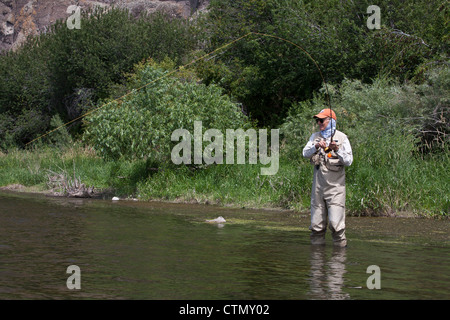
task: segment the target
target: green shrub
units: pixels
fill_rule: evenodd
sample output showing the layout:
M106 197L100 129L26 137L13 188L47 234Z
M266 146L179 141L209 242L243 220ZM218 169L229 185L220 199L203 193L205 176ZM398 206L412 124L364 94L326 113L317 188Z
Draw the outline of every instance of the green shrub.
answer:
M183 73L176 77L168 75L168 71L152 62L140 64L136 67L136 75L130 77L129 87L137 88L120 100L107 101L99 110L92 113L86 118L84 138L92 144L105 159L141 159L147 157L159 162L170 161L170 151L176 143L171 141L171 133L177 129L187 129L193 135L194 121L201 120L204 130L210 128L219 129L224 135L227 128L248 128L249 124L240 109L238 104L232 102L229 97L222 94L222 90L214 85L198 84L189 74Z
M48 32L28 39L26 43L15 51L10 51L0 55L0 147L5 148L10 145L21 146L50 130L53 125L49 122L56 114L64 122L77 118L99 100L108 98L116 85L125 81L124 74L131 71L134 65L140 61L149 57L159 61L168 56L178 64L182 63L185 55L193 49L196 43L194 34L190 32L191 24L188 20L171 18L161 13L145 15L135 18L128 11L120 9L103 10L83 11L80 29L68 29L65 21L60 20L53 24ZM75 135L80 133L80 126L76 123L71 123L70 133Z

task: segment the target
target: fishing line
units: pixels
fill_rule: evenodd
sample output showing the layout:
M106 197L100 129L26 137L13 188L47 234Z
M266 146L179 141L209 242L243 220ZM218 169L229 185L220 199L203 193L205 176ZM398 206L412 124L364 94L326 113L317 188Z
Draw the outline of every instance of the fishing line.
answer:
M122 99L129 95L146 87L162 79L182 70L215 53L252 35L255 35L273 38L276 39L281 40L294 46L302 51L312 60L319 72L320 76L322 80L325 85L327 100L331 113L331 108L330 95L329 95L327 83L318 64L308 51L307 51L301 46L291 41L278 36L257 32L250 32L242 36L225 44L218 48L196 59L169 72L158 78L153 80L148 83L136 88L125 94L120 97L103 104L98 107L91 110L82 115L71 120L56 128L41 135L25 144L26 146L66 126L87 116L92 113L97 111L102 108L114 102L117 102Z

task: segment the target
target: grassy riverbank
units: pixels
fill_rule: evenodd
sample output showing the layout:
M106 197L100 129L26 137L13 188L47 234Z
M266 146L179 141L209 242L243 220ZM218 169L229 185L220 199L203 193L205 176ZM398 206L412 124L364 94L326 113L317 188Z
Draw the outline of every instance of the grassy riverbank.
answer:
M283 208L307 213L309 208L312 168L308 161L301 158L297 161L289 161L282 156L278 173L272 176L260 176L260 165L214 165L198 170L193 170L183 166L177 167L153 168L151 163L145 160L123 161L105 161L91 148L76 144L63 150L52 148L40 148L29 151L11 151L7 154L0 154L0 186L23 185L23 191L44 192L59 192L58 187L51 179L56 175L64 175L68 181L79 180L87 186L94 186L98 192L108 190L110 195L138 198L143 201L154 200L189 202L241 207L266 208ZM443 217L448 215L449 175L447 168L449 163L448 154L432 157L420 161L411 159L411 164L408 168L394 167L371 167L358 162L358 153L355 154L355 165L347 168L347 210L349 215L401 215L406 212L421 216Z

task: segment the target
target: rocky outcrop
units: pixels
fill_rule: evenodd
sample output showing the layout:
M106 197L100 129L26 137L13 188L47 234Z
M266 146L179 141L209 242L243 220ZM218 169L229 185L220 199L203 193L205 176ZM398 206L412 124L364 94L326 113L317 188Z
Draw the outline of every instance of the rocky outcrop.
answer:
M123 8L127 8L133 16L137 16L142 12L151 13L157 11L164 11L175 17L184 18L189 18L194 12L205 9L210 0L99 0L95 1L91 0L0 0L0 51L11 49L15 49L23 43L29 35L36 35L45 31L54 23L60 19L66 19L73 13L67 10L72 5L78 6L83 10L89 10L96 6L100 6L106 8L114 7Z

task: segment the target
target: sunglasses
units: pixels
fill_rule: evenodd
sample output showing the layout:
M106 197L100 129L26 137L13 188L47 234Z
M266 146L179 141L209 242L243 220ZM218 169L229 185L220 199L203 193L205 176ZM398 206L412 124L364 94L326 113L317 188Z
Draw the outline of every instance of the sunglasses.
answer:
M324 123L325 120L327 120L327 118L322 119L316 118L316 123L320 123L318 122L323 123Z

